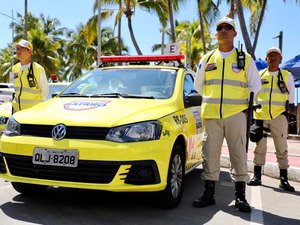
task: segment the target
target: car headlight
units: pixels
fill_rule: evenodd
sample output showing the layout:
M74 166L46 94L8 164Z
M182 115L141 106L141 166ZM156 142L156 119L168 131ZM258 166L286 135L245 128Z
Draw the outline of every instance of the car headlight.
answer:
M4 132L5 135L8 136L19 136L20 134L20 124L12 117L10 117L6 126L6 128Z
M161 133L162 127L162 125L157 121L150 121L148 122L144 122L133 124L118 127L112 128L109 132L106 137L106 140L118 142L133 142L144 141L155 140L159 139Z

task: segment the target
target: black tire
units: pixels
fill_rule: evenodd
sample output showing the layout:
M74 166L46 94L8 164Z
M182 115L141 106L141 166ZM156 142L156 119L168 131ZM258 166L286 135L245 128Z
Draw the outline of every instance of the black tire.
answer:
M161 207L165 208L170 209L174 208L178 206L181 200L183 192L184 185L185 167L183 152L184 152L183 148L179 145L175 144L173 148L170 160L168 172L167 185L165 189L166 190L160 191L158 196L159 198L159 203Z
M46 189L47 187L47 186L31 184L15 182L13 182L11 183L14 189L18 192L22 194L34 194L39 193Z

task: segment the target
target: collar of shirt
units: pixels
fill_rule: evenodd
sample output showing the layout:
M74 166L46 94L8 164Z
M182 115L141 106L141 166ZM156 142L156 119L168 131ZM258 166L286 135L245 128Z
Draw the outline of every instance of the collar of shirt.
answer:
M23 71L27 69L29 67L31 63L28 64L22 65L21 66L21 70Z

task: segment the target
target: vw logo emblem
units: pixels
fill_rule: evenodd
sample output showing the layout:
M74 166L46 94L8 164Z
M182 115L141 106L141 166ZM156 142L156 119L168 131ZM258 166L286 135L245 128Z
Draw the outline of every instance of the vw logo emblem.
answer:
M66 133L66 126L63 124L59 124L55 126L52 130L52 137L53 139L58 141L59 140L63 139L65 137Z

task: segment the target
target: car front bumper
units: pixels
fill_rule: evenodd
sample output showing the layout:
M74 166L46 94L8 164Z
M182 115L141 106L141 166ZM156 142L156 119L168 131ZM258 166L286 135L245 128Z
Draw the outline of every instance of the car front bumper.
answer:
M25 137L24 136L12 137L2 136L2 149L0 153L0 176L9 181L16 182L75 188L104 190L113 191L155 191L164 190L166 183L170 156L172 149L172 145L167 140L160 140L144 142L126 143L120 143L105 141L77 140L67 140L55 141L49 138ZM79 153L77 167L69 167L33 164L32 159L35 147L62 149L65 150L77 149Z

